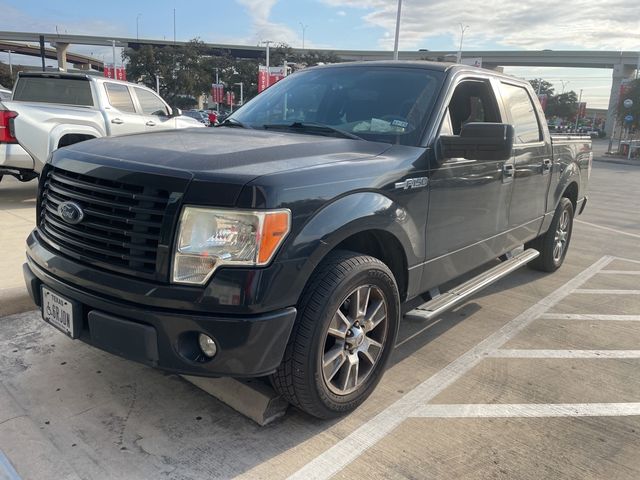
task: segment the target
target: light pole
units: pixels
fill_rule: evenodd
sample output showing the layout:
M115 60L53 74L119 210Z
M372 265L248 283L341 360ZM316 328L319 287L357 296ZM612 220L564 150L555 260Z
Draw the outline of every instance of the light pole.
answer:
M578 123L580 116L580 108L583 89L580 90L578 105L578 109L576 115L576 117L575 130L577 134L578 127Z
M10 50L7 50L8 54L8 58L9 68L10 77L12 77L12 64L11 53L14 51Z
M302 29L302 48L304 51L305 47L305 32L308 27L308 25L306 25L301 22L299 22L300 25Z
M464 32L470 27L467 25L463 25L463 23L459 23L461 31L461 33L459 47L457 55L457 63L461 63L462 55L462 49L464 36Z
M401 14L402 0L398 0L397 11L396 25L395 34L394 48L393 59L398 60L399 37Z
M139 39L139 18L143 15L140 13L138 13L136 17L136 37L138 41Z
M238 83L234 83L234 85L239 85L240 87L240 101L239 105L242 106L243 104L243 83L241 82L236 82Z
M266 45L266 66L267 70L266 81L266 88L268 88L269 87L270 79L269 64L270 66L270 44L275 42L268 40L266 41L260 42L265 45Z

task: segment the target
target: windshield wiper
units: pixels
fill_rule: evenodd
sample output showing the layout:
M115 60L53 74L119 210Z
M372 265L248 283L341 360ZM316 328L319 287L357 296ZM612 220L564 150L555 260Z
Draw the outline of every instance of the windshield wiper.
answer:
M289 124L266 124L262 126L265 129L282 129L298 131L311 132L316 131L314 132L336 135L345 138L360 140L363 140L363 138L354 134L342 130L328 125L312 122L296 122Z
M238 120L234 118L227 118L221 123L217 126L219 127L223 126L232 127L249 128L248 126Z

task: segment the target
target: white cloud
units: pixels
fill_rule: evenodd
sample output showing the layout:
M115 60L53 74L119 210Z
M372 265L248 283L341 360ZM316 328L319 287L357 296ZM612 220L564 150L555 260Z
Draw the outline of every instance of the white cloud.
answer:
M295 47L301 46L301 36L295 31L286 25L277 23L270 20L272 9L279 0L236 0L239 4L243 6L251 19L252 25L250 35L240 40L243 43L255 44L265 40L271 40L278 43L283 42Z
M595 2L591 0L573 0L569 2L559 2L555 0L541 0L525 3L520 0L460 0L453 4L448 0L405 0L403 4L400 46L406 49L429 48L429 38L439 36L451 36L451 49L455 49L460 33L459 22L471 26L465 33L465 47L472 49L478 49L497 44L503 47L530 49L554 48L601 49L637 49L640 42L640 33L637 20L638 8L636 3L623 0L608 0L604 2ZM390 34L395 28L397 0L322 0L325 4L338 8L350 7L364 10L362 18L366 25L377 27ZM392 47L393 36L382 34L378 42L378 48L388 49Z
M336 15L339 16L343 17L346 16L346 12L344 10L340 10L336 12Z

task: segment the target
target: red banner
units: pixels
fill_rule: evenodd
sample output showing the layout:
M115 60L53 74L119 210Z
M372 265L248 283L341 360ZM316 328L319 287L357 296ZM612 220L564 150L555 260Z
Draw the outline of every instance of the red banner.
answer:
M224 88L223 84L212 84L211 91L211 93L212 101L219 104L223 102L224 100Z
M103 72L105 78L111 78L126 81L126 70L124 66L119 67L115 67L112 65L105 64Z
M578 117L580 117L581 118L586 116L586 102L580 102L578 105Z
M227 90L225 98L225 103L230 106L232 106L235 102L235 93Z
M285 77L285 71L284 67L269 67L268 70L266 66L259 66L258 79L258 92L261 92L270 86L276 83Z
M547 106L548 100L548 95L546 94L539 94L537 95L543 111L545 111Z

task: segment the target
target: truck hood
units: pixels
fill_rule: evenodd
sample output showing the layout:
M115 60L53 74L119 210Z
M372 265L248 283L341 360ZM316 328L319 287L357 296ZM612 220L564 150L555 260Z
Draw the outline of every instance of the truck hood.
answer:
M329 163L379 155L389 148L389 144L304 134L222 127L206 129L191 129L105 138L83 142L67 147L73 151L103 158L103 162L116 164L119 168L128 163L133 171L138 163L188 172L198 179L205 180L209 178L242 177L248 181L260 176L286 170L297 169Z
M188 197L192 201L218 205L233 205L243 186L261 176L288 170L299 170L324 164L369 158L381 154L392 146L388 144L303 134L246 129L231 127L180 130L104 138L82 142L54 152L52 163L63 168L79 161L98 167L89 169L95 172L109 167L130 172L146 172L184 179L191 178Z

